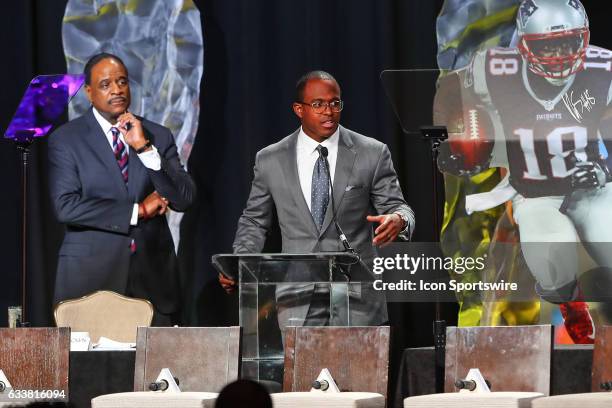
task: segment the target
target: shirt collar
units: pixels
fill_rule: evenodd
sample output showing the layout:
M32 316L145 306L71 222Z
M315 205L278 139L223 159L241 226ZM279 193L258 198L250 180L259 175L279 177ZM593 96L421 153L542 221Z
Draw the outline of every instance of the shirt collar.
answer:
M111 128L114 126L104 118L95 107L91 107L95 118L98 123L101 127L105 135L109 133Z
M305 150L309 153L314 152L317 147L319 143L307 135L301 126L298 136L298 148ZM337 147L339 139L340 126L339 125L335 132L328 138L321 143L320 144L328 148L328 149Z

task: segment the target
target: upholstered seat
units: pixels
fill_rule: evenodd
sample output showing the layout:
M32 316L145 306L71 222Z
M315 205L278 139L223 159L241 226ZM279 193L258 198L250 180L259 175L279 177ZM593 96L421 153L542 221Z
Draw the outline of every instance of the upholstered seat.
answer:
M145 407L150 408L214 408L217 393L199 392L181 392L177 393L155 392L127 392L123 393L109 394L100 396L93 399L91 404L92 408L141 408Z
M385 408L385 399L383 395L377 393L359 392L326 393L320 392L289 392L287 393L276 393L271 395L273 402L275 408L310 408L314 407L323 408Z
M541 393L529 392L502 392L480 393L463 393L455 392L449 393L424 395L406 398L404 401L404 408L476 408L480 407L485 408L530 408L532 401L543 396ZM559 408L564 405L558 405Z
M532 408L555 408L559 407L568 408L608 408L612 407L612 393L608 392L598 392L594 393L572 394L564 395L560 395L537 399L532 404Z

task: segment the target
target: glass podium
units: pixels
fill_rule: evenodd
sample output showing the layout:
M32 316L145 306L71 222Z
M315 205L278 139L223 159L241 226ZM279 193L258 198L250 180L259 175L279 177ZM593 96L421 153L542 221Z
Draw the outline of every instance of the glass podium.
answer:
M286 326L351 326L352 308L361 304L362 283L373 279L357 255L343 252L325 252L306 254L222 254L212 256L213 264L219 272L238 282L239 296L239 323L242 328L242 377L268 383L270 389L281 389L283 377L284 345L283 331Z

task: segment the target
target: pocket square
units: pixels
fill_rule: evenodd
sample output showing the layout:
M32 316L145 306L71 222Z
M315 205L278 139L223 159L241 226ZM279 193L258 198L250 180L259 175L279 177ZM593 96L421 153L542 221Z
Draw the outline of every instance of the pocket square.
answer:
M348 185L345 189L346 192L363 188L363 186L359 185L354 185L356 186L350 185Z

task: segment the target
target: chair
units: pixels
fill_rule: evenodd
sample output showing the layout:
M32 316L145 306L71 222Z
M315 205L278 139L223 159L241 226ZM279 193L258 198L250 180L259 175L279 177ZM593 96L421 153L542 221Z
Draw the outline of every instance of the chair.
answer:
M453 408L470 407L506 407L511 408L530 407L533 401L550 393L550 375L552 348L552 326L532 326L488 327L448 327L445 361L445 393L409 397L404 400L404 408L445 407ZM471 368L478 368L486 379L491 382L493 393L458 393L454 384L457 379L464 378Z
M0 328L0 366L14 390L55 390L56 400L67 400L69 391L68 373L69 367L70 330L65 327L60 328ZM33 398L9 399L6 391L0 394L0 402L23 403L30 402Z
M134 391L147 391L149 383L154 382L162 368L169 368L173 375L178 378L180 382L179 386L182 391L213 392L217 393L227 384L238 379L241 359L240 351L241 347L241 327L233 327L140 327L138 331L134 379Z
M592 380L591 393L587 393L560 395L550 397L542 398L534 402L532 406L539 408L559 407L576 408L591 407L595 408L604 407L612 407L612 392L600 392L602 383L608 383L612 382L612 326L602 326L597 329L593 353Z
M533 325L529 326L465 327L447 327L447 337L445 361L445 392L452 392L457 391L454 385L456 380L464 377L471 368L478 368L486 379L490 381L493 391L526 392L538 392L545 395L549 395L553 339L552 325Z
M272 394L275 406L299 407L316 406L351 407L384 407L387 393L390 329L387 325L386 327L287 327L285 332L284 393ZM342 392L336 394L303 392L311 389L312 383L324 367L328 369Z
M92 408L140 408L144 407L161 408L169 407L178 408L213 407L219 391L228 383L237 379L239 375L241 331L240 327L199 327L191 328L165 327L161 328L147 327L138 327L134 382L134 392L103 395L92 399ZM150 383L155 381L162 368L168 368L179 381L180 393L146 391Z
M62 301L55 307L54 314L55 322L58 327L69 327L74 331L89 332L91 340L95 343L101 335L116 341L134 343L136 339L136 327L141 326L150 326L153 316L153 306L148 300L130 298L111 291L97 291L81 298Z
M591 391L594 392L603 391L600 384L612 382L612 326L602 326L597 328L597 330L593 352L592 379Z

